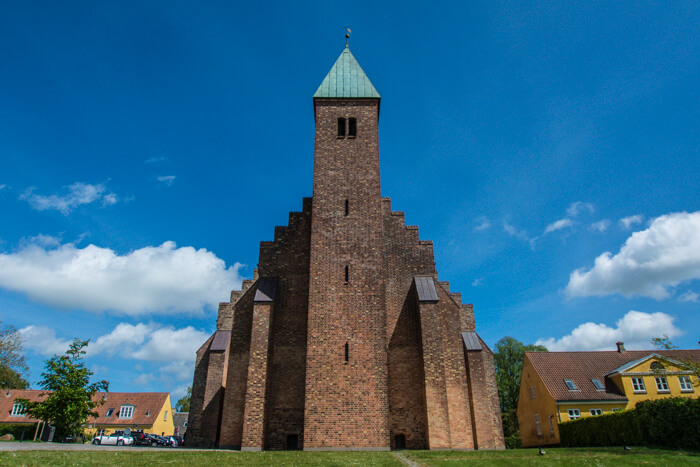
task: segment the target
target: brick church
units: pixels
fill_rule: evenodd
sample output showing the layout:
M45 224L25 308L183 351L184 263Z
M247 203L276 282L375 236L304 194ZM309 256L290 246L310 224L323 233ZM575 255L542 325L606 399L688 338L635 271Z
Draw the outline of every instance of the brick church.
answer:
M230 301L219 305L216 331L197 352L186 444L192 446L261 450L502 449L504 444L492 353L475 331L473 306L462 302L460 293L451 293L449 283L438 280L432 242L419 239L418 227L405 225L403 212L392 211L390 199L381 197L378 128L380 96L347 46L313 96L315 123L313 197L304 199L302 211L289 213L289 226L275 227L274 240L261 242L258 265L252 280L244 280L240 291L232 291Z

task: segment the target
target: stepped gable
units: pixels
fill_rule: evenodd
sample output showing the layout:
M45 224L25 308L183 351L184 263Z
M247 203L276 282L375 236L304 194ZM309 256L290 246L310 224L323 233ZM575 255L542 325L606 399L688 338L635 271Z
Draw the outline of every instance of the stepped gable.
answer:
M476 333L473 305L462 303L462 294L451 290L449 282L438 279L432 241L420 239L418 226L405 225L405 213L391 209L391 200L380 195L378 128L380 96L347 46L314 94L315 137L313 198L304 198L301 211L290 213L287 226L275 226L273 240L260 242L259 261L252 279L243 281L240 290L231 292L230 301L220 303L216 331L197 352L187 439L188 446L233 448L246 451L293 449L315 450L462 449L502 449L504 445L492 352Z

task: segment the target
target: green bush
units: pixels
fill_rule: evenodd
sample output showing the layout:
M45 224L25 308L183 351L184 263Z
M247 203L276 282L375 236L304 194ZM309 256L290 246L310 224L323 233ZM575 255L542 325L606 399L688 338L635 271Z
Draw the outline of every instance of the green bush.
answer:
M562 447L641 445L649 445L679 449L700 450L700 399L682 398L669 398L652 401L645 401L638 403L635 409L600 416L584 418L559 424L560 439Z
M505 445L506 449L518 449L522 448L522 444L521 439L519 433L517 433L510 436L504 438L505 441Z
M7 434L11 434L18 440L22 439L22 433L24 429L24 440L32 440L36 429L36 423L31 425L0 425L0 436Z

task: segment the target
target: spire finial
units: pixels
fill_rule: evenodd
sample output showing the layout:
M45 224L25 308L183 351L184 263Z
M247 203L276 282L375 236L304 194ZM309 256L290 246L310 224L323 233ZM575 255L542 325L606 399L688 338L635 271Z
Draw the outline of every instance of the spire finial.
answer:
M346 47L348 47L349 38L351 33L351 29L346 24L346 32L345 36L346 40Z

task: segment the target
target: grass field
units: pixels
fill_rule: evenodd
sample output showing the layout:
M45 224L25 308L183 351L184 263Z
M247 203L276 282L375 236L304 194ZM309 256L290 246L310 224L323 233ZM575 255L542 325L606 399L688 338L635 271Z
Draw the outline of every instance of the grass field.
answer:
M60 465L83 466L143 466L162 465L185 466L214 465L259 466L406 466L400 456L420 466L455 466L459 465L480 466L521 466L526 465L559 466L579 465L586 466L613 466L630 465L659 466L700 465L700 453L641 448L625 451L621 448L603 448L547 449L547 454L541 457L536 449L528 449L501 451L401 451L398 456L391 452L274 452L248 453L225 451L189 451L185 449L169 451L140 451L136 448L132 451L0 451L0 465L35 466Z

